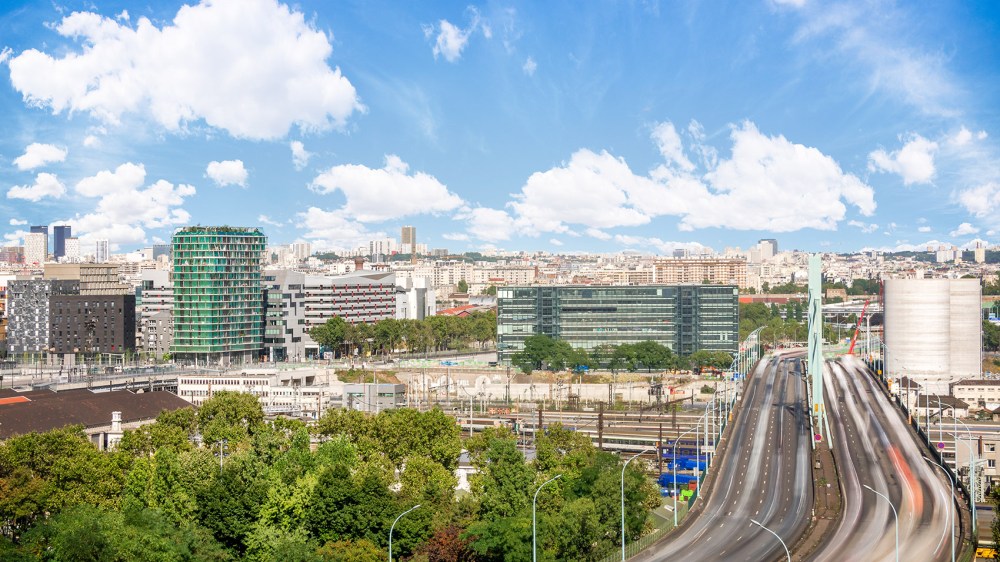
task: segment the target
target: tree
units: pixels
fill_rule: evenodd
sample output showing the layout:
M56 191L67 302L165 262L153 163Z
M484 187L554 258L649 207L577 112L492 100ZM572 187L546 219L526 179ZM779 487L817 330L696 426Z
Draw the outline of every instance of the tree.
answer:
M993 352L1000 351L1000 327L986 320L982 321L983 339L983 344L984 350Z
M205 443L212 444L220 442L225 439L233 447L239 442L245 441L263 426L263 412L262 407L256 396L251 394L225 391L220 391L202 404L198 411L198 420L201 433Z
M309 334L312 339L321 346L337 352L341 349L348 340L349 325L343 318L335 316L329 319L323 324L314 327L309 330Z
M496 285L490 285L483 290L483 295L487 295L496 296L497 292L497 288Z
M458 282L457 287L457 293L468 293L469 287L467 281L463 278Z

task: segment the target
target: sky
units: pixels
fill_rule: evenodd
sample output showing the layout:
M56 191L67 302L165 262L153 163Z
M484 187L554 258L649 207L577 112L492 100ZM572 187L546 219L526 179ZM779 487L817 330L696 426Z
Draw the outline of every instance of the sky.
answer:
M3 2L0 30L0 244L17 245L31 224L70 224L87 254L99 238L121 252L169 241L173 230L186 225L260 226L274 245L308 240L318 250L354 249L372 239L400 236L400 226L415 225L418 242L455 252L491 249L670 254L674 249L749 247L761 238L777 238L780 249L847 252L863 249L907 250L942 244L1000 243L1000 5L994 2L819 2L814 0L668 1L435 2L220 0L198 2Z

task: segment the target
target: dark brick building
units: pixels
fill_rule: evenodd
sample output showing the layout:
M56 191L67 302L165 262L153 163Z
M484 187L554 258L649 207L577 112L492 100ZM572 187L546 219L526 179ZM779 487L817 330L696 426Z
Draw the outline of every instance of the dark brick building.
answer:
M92 353L122 353L135 350L135 325L136 311L134 295L52 295L50 299L50 332L50 352L59 354Z

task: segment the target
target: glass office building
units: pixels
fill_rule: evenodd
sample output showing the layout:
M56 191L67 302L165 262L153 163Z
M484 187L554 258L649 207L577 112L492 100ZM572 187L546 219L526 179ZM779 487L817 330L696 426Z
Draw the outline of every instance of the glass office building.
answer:
M605 344L615 345L651 341L661 343L682 356L699 350L724 351L735 354L739 344L739 321L738 288L733 285L648 285L644 286L544 286L504 287L498 289L498 350L500 360L509 364L511 357L523 348L525 339L536 334L545 334L565 341L575 348L590 350Z
M172 354L177 358L219 363L250 360L263 351L264 311L264 295L261 276L262 260L266 245L266 237L258 228L214 227L198 227L181 228L173 237L171 250L173 261L172 277L174 293Z

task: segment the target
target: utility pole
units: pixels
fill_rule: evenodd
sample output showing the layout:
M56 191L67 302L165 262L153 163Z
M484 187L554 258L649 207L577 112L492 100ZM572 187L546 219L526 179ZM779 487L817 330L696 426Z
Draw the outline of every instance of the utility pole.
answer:
M658 475L662 475L663 471L662 461L663 427L662 419L659 423L659 428L657 446Z
M599 408L597 421L598 443L598 449L603 451L603 439L604 417L604 407L603 403L599 403Z

